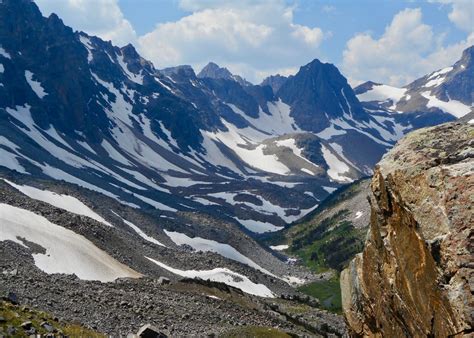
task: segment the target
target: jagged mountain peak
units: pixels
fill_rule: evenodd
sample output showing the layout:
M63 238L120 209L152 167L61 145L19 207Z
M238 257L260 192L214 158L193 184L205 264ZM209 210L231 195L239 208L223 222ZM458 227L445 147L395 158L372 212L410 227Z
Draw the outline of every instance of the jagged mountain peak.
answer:
M297 74L288 79L284 83L278 91L277 96L281 97L284 102L293 106L292 112L299 125L303 125L310 130L318 132L330 126L330 119L345 116L350 116L359 119L366 120L367 116L346 79L333 64L323 63L320 60L316 59L306 65L301 67ZM307 109L312 106L311 110Z
M271 87L273 91L273 93L277 93L278 91L288 78L288 77L280 75L281 74L275 74L277 75L273 75L269 76L262 81L260 85L262 86L266 86L267 85Z
M189 65L180 65L178 66L173 67L169 67L162 69L160 69L159 72L166 76L176 76L174 75L183 76L189 78L196 78L196 75L194 69Z
M27 29L20 25L17 34L12 34L4 24L9 20L21 23L23 12L7 13L0 11L0 43L6 54L11 51L7 46L16 46L16 53L11 60L0 57L5 73L0 75L0 107L10 142L21 144L28 140L29 145L15 153L0 147L0 152L14 157L11 167L26 173L35 172L54 179L59 176L47 170L51 167L60 168L71 182L76 177L135 205L161 203L169 209L200 208L208 202L198 203L193 198L198 195L202 202L211 191L197 185L209 185L217 194L223 181L231 182L237 191L256 186L251 180L260 181L258 189L265 196L283 188L280 184L269 183L268 177L301 182L301 192L293 192L291 202L283 194L274 199L288 210L295 205L309 209L315 202L302 191L304 186L311 190L315 180L331 187L369 173L373 165L398 137L393 128L370 119L358 110L358 102L346 80L334 66L315 60L287 79L275 96L269 86L252 86L212 62L196 76L193 69L186 65L157 71L130 45L120 48L113 46L111 42L63 27L50 30L45 17L30 21L35 28ZM274 229L289 219L285 214L264 215L258 210L250 216L247 209L244 217L254 217L252 229ZM59 142L75 152L75 165L68 165L64 151L55 147ZM312 132L312 138L284 138L286 134ZM148 187L138 186L136 177L154 178ZM328 194L319 184L314 196L319 198ZM35 134L25 133L21 123L39 132ZM46 145L40 135L52 132ZM99 164L93 168L83 158L92 159ZM228 208L228 203L220 199L216 204ZM243 208L232 206L244 218ZM357 143L364 152L349 148ZM71 30L66 34L57 34L67 29ZM33 120L20 120L24 116ZM245 219L239 224L248 224Z
M357 85L354 89L354 91L356 95L360 94L372 89L375 86L379 86L383 84L371 81L367 81Z
M226 68L225 67L221 67L215 63L211 61L205 66L202 69L198 74L198 77L203 78L216 78L214 79L221 78L227 78L225 79L232 78L233 74Z
M228 69L224 67L220 67L220 66L213 62L209 62L197 75L198 78L204 78L221 79L230 80L238 82L241 86L251 86L252 84L240 76L232 74Z

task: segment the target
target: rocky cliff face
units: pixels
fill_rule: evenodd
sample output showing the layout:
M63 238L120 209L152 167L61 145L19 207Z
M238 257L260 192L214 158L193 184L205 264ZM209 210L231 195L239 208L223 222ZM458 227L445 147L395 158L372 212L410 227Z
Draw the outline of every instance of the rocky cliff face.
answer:
M474 126L467 124L446 124L441 126L413 132L384 157L377 167L371 186L371 224L364 251L355 258L341 276L342 299L345 316L354 336L417 337L431 337L463 336L473 332L473 247L472 243L474 218L472 209L474 192Z

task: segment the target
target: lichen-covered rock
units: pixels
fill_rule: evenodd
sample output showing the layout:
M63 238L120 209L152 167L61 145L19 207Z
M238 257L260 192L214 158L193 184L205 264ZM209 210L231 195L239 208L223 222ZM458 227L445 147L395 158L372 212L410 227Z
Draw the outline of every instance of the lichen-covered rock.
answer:
M474 278L473 240L474 224L474 125L454 123L413 132L399 142L382 160L377 167L371 185L371 224L364 251L356 257L341 275L341 285L344 314L354 336L415 337L434 337L463 336L473 332L474 302L473 298Z

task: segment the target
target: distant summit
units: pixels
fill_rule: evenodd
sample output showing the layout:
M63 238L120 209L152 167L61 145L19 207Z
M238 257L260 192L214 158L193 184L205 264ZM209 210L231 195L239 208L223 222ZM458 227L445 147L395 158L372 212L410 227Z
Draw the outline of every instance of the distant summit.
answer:
M272 75L266 78L262 81L261 86L263 86L267 85L271 87L274 93L278 92L278 91L288 78L279 74L275 75Z
M215 62L210 62L197 74L198 78L204 78L221 79L232 80L237 82L243 86L251 86L252 84L246 80L241 77L242 76L232 74L227 68L218 66Z
M424 76L401 88L370 82L364 83L355 88L356 94L365 107L373 111L377 110L391 112L404 113L405 119L411 119L414 126L433 125L467 116L472 116L474 112L474 67L473 63L474 45L463 51L462 56L456 63L451 66L440 69Z

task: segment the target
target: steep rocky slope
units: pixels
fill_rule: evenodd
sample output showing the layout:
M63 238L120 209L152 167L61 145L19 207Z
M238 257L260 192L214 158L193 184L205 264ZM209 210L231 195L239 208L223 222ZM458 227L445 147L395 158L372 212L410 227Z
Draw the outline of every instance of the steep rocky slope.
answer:
M177 211L199 210L223 218L244 230L257 234L276 230L304 216L329 194L322 186L334 188L371 173L372 167L403 133L405 126L373 117L364 111L344 77L335 66L315 60L302 68L279 88L277 96L269 85L253 85L212 63L197 75L190 66L179 66L158 71L130 45L120 48L100 39L68 28L56 14L44 18L35 3L29 0L2 0L0 7L0 166L34 177L61 180L100 192L123 203L143 209L154 208L170 216Z
M370 203L372 208L370 230L364 251L355 258L341 276L341 283L344 313L354 336L418 337L425 336L446 337L456 335L473 334L473 259L474 249L472 243L474 216L473 210L474 182L474 125L457 123L415 131L399 142L397 146L384 157L377 167L371 185Z

